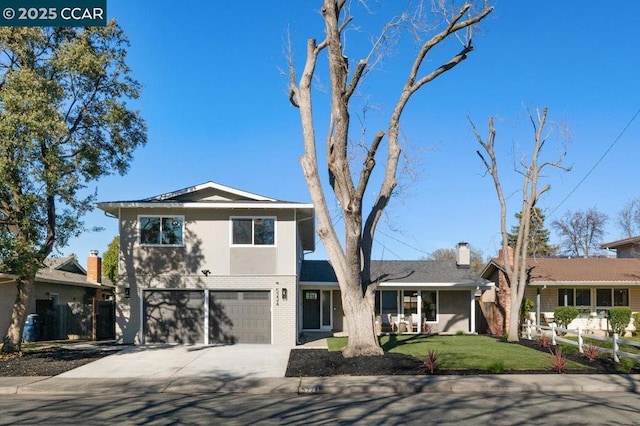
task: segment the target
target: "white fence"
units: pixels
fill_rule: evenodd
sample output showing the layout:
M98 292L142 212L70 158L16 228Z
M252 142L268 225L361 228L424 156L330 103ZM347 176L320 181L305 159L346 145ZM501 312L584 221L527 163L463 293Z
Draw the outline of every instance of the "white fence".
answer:
M580 353L584 353L584 331L581 326L576 329L567 329L558 327L553 323L548 326L534 326L529 319L526 326L526 335L527 339L532 340L533 335L542 330L551 330L552 345L556 346L558 342L574 346L578 346ZM640 360L640 354L636 354L622 351L620 351L619 345L621 344L640 348L640 342L620 339L617 333L613 333L613 338L597 336L589 334L588 337L591 340L595 340L609 342L613 343L613 349L605 348L598 346L599 350L605 353L611 354L615 362L619 362L621 357L631 358L636 360ZM579 339L576 341L559 336L557 332L576 335Z

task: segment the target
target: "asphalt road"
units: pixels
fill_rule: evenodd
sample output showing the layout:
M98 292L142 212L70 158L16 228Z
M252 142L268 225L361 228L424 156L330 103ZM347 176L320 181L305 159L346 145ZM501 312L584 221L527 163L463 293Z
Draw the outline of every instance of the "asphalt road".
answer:
M226 393L191 395L153 393L144 395L136 394L72 396L3 395L0 399L0 425L49 424L177 424L226 424L239 425L268 424L307 425L332 424L391 425L416 424L463 425L467 424L500 425L530 424L535 425L576 425L591 424L640 425L640 394L604 392L590 395L529 394L521 393L506 395L427 394L407 395L349 395L343 396L327 395L305 396L277 395L254 395L242 393Z

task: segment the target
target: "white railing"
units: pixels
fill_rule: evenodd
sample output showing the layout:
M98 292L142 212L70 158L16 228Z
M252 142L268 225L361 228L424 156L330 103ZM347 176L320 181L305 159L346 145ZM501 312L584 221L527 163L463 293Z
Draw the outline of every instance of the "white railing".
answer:
M532 340L533 336L542 330L551 330L552 345L555 346L559 342L578 347L581 354L584 353L584 331L581 326L576 329L566 329L557 326L553 323L548 326L540 326L542 325L533 326L529 319L526 326L526 336L528 340ZM619 344L640 348L640 342L632 341L619 338L618 334L614 333L612 338L592 335L588 335L588 339L608 342L612 342L614 349L605 348L598 346L599 350L612 355L613 359L617 364L620 361L619 356L640 360L640 354L636 354L627 352L620 351ZM579 341L564 338L558 335L558 332L569 334L577 335Z

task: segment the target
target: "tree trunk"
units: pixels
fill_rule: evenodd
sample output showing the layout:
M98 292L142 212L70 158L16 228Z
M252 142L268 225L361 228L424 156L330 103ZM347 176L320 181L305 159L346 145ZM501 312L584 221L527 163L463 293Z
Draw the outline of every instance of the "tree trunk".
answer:
M14 304L10 322L6 335L3 340L2 353L11 353L18 352L21 350L22 334L28 311L29 301L31 297L34 287L33 283L34 279L22 277L17 280L17 292Z
M378 342L376 334L373 307L369 300L361 295L361 292L355 291L341 291L343 306L347 320L347 329L349 336L347 345L342 351L343 356L347 358L359 356L367 356L382 355L383 351Z

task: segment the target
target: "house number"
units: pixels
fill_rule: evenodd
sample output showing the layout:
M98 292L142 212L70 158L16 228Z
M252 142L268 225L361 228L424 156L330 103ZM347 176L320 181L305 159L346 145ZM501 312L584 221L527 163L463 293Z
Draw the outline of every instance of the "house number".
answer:
M277 287L275 291L276 301L276 306L279 306L279 290Z

